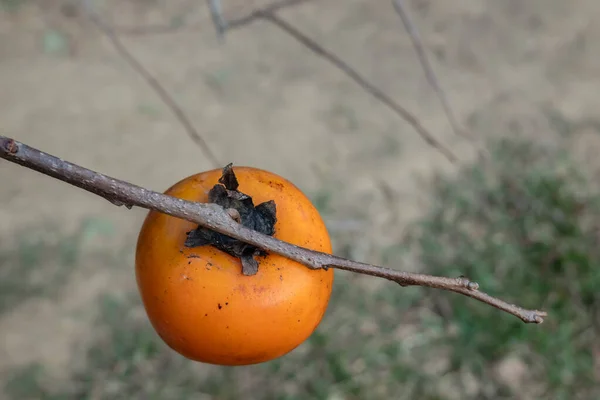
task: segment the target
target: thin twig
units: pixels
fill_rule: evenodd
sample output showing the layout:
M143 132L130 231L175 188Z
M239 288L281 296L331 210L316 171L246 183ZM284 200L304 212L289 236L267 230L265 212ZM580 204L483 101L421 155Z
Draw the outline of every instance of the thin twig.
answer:
M310 0L282 0L254 10L246 16L229 21L225 20L220 11L220 3L213 0L208 0L214 25L219 35L223 35L230 30L243 27L259 19L268 20L319 56L324 58L330 62L358 84L364 90L389 108L412 126L425 142L437 150L452 163L456 163L458 159L454 153L437 140L419 121L417 117L396 102L389 96L374 85L334 54L325 49L319 44L279 17L276 12L282 9L304 3ZM178 28L166 27L154 27L147 33L163 33L169 30L174 30ZM454 130L460 132L457 128L457 124L451 112L446 111ZM448 106L442 91L443 107ZM137 28L135 32L130 29L130 33L145 33ZM429 78L431 74L426 70L426 74ZM110 33L115 37L114 31ZM440 89L439 85L435 86Z
M217 36L222 41L224 34L227 29L227 23L222 13L222 6L220 0L207 0L208 2L212 20L216 30Z
M326 59L352 79L363 89L385 105L411 125L423 139L427 143L441 153L452 163L456 163L458 159L453 153L424 128L416 116L396 102L389 96L374 85L334 54L328 51L294 27L279 17L276 12L282 9L304 3L310 0L282 0L254 10L246 16L229 21L223 18L220 0L208 0L212 19L220 40L227 31L243 27L259 19L268 20L318 55ZM443 90L433 71L424 51L418 32L400 3L394 2L394 7L398 12L410 36L429 83L434 89L440 100L454 132L460 135L464 135L458 124ZM179 28L168 26L160 27L153 26L145 30L141 28L127 28L128 33L163 33L176 30ZM116 38L115 31L111 31L112 37Z
M262 19L262 13L267 12L273 13L283 9L305 3L312 0L284 0L276 1L261 8L255 9L248 14L228 21L222 14L222 10L219 10L219 5L217 0L208 0L213 22L218 33L224 27L223 34L228 31L246 26L258 20ZM201 30L206 28L206 23L203 23L174 26L169 24L159 24L129 27L125 26L115 26L113 30L123 35L138 35L175 33L182 30L193 31Z
M421 286L452 291L475 299L513 315L528 323L542 323L546 313L541 311L524 309L491 296L478 290L478 284L462 277L456 278L439 277L422 274L405 272L354 261L328 254L300 247L257 232L235 222L223 208L215 204L198 203L184 200L149 190L90 170L63 160L6 137L0 135L0 157L12 162L50 176L105 198L116 205L125 205L129 208L136 206L152 210L199 224L204 227L298 262L312 269L321 269L334 268L387 279L403 286Z
M311 0L281 0L268 5L264 7L253 10L251 13L245 16L232 20L228 22L228 29L234 29L243 27L263 18L265 14L272 14L276 13L285 8L296 6L300 4L307 2Z
M208 144L194 127L190 120L185 113L168 92L160 83L128 50L111 27L99 17L88 0L83 0L83 4L86 12L91 20L99 29L111 42L120 55L130 66L133 70L141 76L173 113L184 128L190 138L199 146L206 156L215 167L222 165Z
M402 0L392 0L393 5L396 12L399 16L410 38L427 80L429 84L435 91L440 101L451 126L455 134L462 136L468 136L464 130L460 128L454 113L450 105L444 90L443 90L427 56L419 32L406 11L405 7Z
M353 80L364 90L389 108L413 127L426 143L437 150L452 163L456 163L458 160L451 150L446 147L440 142L427 130L423 126L419 121L417 117L396 102L384 92L371 83L354 69L334 54L323 47L274 13L263 11L261 14L264 19L271 22L285 32L294 38L317 55L327 60Z

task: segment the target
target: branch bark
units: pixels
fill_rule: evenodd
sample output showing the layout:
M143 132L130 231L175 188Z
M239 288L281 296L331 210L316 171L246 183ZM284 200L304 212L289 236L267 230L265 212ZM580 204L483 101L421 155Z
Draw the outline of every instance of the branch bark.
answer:
M400 18L410 38L427 80L429 84L435 91L441 103L447 118L455 134L471 138L463 129L461 129L448 100L445 92L442 88L427 55L418 30L405 8L403 0L392 0L393 7Z
M78 187L102 197L118 206L124 205L128 208L135 206L156 211L192 222L268 251L276 253L300 263L312 269L333 268L383 278L397 283L403 286L420 286L441 289L465 295L513 315L519 318L526 323L542 323L546 313L542 311L525 309L493 297L478 290L478 284L464 277L452 278L405 272L350 260L332 255L300 247L257 232L235 222L223 208L215 204L210 204L191 202L146 189L99 173L61 159L6 137L0 135L0 158L4 159Z

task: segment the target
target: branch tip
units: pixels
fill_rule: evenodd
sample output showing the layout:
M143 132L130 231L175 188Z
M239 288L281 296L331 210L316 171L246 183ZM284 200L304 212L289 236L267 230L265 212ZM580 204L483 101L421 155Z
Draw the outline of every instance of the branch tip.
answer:
M524 318L520 318L526 323L542 324L544 322L544 318L547 317L547 313L542 311L535 310L530 313Z

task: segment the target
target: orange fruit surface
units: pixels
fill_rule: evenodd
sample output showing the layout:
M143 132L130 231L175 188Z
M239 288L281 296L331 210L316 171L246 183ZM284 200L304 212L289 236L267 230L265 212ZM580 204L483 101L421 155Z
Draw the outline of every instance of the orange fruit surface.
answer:
M285 355L305 341L315 330L325 314L330 297L334 278L333 270L311 270L303 265L279 255L270 253L263 257L255 257L259 264L258 272L252 276L243 275L240 260L210 245L192 248L184 247L186 233L196 228L196 224L151 210L147 216L140 231L136 251L136 278L140 294L149 319L157 333L168 346L187 358L206 363L225 365L244 365L260 363ZM330 239L325 225L317 210L306 196L295 186L284 178L270 172L250 167L232 167L240 185L238 190L252 197L255 206L269 200L275 201L277 216L274 237L307 248L328 253L332 251ZM217 183L223 171L216 169L187 177L169 188L165 193L178 198L199 202L208 202L208 191Z

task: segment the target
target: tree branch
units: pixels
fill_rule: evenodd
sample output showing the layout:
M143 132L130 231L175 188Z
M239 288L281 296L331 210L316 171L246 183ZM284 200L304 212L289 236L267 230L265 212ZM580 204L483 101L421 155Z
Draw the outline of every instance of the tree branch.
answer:
M215 26L217 37L222 40L225 32L227 28L227 23L222 14L222 8L220 0L207 0L214 26Z
M254 9L246 15L229 20L228 21L225 17L219 0L207 0L213 23L217 32L217 36L223 38L228 31L249 25L258 20L262 20L262 13L267 12L276 12L289 7L293 7L312 0L278 0L266 5L261 8ZM190 24L174 26L169 24L158 24L139 26L115 26L114 30L123 35L142 35L161 34L176 33L184 30L189 31L198 31L206 28L206 24L202 22L195 24Z
M283 256L298 262L312 269L321 269L334 268L387 279L403 286L421 286L452 291L475 299L513 315L528 323L542 323L546 313L541 311L524 309L478 291L478 284L463 277L455 278L439 277L422 274L405 272L354 261L328 254L300 247L257 232L237 223L223 208L215 204L191 202L146 189L93 171L48 154L4 136L0 136L0 157L9 161L65 182L100 196L119 206L124 205L128 208L135 206L156 211L192 222L260 248Z
M366 92L382 103L407 122L421 137L426 143L439 152L449 161L454 164L458 161L457 156L424 127L415 115L395 101L383 91L378 88L336 55L323 47L277 15L278 11L304 3L310 0L280 0L254 10L245 16L228 21L222 14L222 8L219 0L208 0L211 17L219 39L223 40L228 31L246 26L258 20L267 20L309 49L316 55L328 61L354 81ZM173 107L174 102L164 95L164 90L131 55L116 36L115 30L110 28L94 15L94 21L100 27L113 43L121 55L144 77L176 114L192 138L203 148L210 158L214 159L207 145L197 132L186 121L185 115L181 118L179 106ZM429 82L439 96L454 132L461 133L455 118L443 92L426 58L423 60L424 53L418 37L413 36L418 33L408 18L410 35ZM167 26L155 27L120 29L119 31L125 30L128 34L143 33L163 33L180 29Z
M119 38L112 27L105 23L98 14L94 10L90 0L82 0L82 4L87 15L96 26L109 40L117 52L137 74L139 74L164 103L173 113L191 139L199 146L206 156L215 167L221 165L217 157L208 144L195 128L190 120L182 109L168 92L161 84L129 51Z
M427 56L421 39L418 30L406 11L402 0L392 0L393 7L400 18L410 38L427 80L429 84L435 91L441 103L447 118L455 134L465 136L467 136L464 131L460 128L457 120L448 100L444 90L443 90Z
M240 28L252 23L257 20L262 19L264 14L272 14L280 11L286 8L298 6L311 0L279 0L268 5L264 7L253 10L252 12L245 16L229 21L227 25L228 30L233 29Z
M439 152L449 161L454 164L458 161L456 155L433 136L420 122L417 117L405 108L401 106L385 93L370 82L358 72L334 54L326 49L271 11L257 10L254 14L259 15L266 20L272 23L295 39L318 56L328 61L344 73L355 82L365 91L390 109L396 114L410 124L426 143Z

